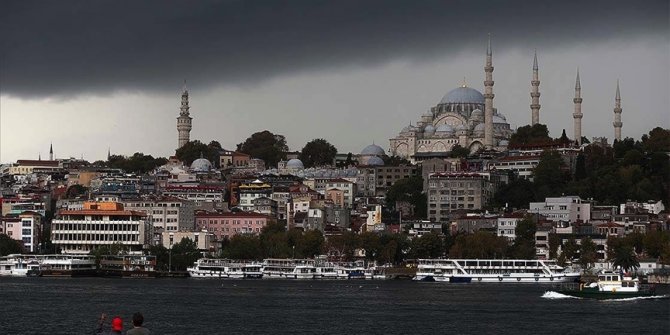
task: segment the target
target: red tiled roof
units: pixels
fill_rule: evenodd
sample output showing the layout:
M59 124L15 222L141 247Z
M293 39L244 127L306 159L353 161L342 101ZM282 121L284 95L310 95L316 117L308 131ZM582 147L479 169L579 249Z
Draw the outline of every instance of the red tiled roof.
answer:
M41 160L17 160L17 164L27 166L35 166L54 167L59 167L59 162L57 161Z

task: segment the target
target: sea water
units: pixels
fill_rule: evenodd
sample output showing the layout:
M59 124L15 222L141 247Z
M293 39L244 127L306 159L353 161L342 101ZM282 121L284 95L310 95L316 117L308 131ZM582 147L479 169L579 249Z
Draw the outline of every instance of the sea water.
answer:
M133 313L138 311L144 314L146 326L155 334L554 334L602 334L606 333L629 334L670 334L670 287L658 287L657 293L666 299L636 299L614 302L556 297L550 285L530 284L458 284L403 281L329 281L173 279L49 278L0 278L0 334L94 334L100 313L105 313L110 317L121 315L127 330Z

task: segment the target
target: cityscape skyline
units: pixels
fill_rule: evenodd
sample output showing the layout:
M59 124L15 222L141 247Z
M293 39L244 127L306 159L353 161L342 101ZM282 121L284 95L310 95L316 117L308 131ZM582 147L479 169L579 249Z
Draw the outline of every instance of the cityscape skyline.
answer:
M74 22L56 25L44 45L35 42L63 8L58 6L10 3L2 18L5 33L0 40L4 54L0 58L0 163L47 156L52 142L56 158L79 157L92 161L105 158L109 147L113 154L131 155L135 152L167 157L175 153L177 133L175 126L183 80L187 79L193 123L191 140L218 141L229 150L255 132L265 130L286 136L290 149L298 152L310 139L325 138L343 153L356 152L373 142L387 149L391 137L465 80L468 86L483 92L486 35L491 32L494 54L495 108L506 115L513 128L531 124L531 89L533 54L537 50L541 98L540 123L548 125L551 137L559 137L563 129L571 136L575 73L580 68L583 104L583 136L613 139L616 80L620 80L623 136L638 139L657 125L668 129L670 39L667 2L651 2L643 9L626 0L604 8L598 0L570 11L576 3L553 4L515 11L502 4L455 4L447 11L444 4L428 2L413 6L400 1L374 12L375 1L361 3L295 2L274 5L254 3L245 7L236 2L214 2L190 6L183 3L150 15L151 2L136 3L127 28L118 31L94 20L105 10L121 10L97 3L77 6L76 13L63 13ZM481 26L455 17L473 10L481 11ZM276 26L253 26L275 12ZM431 25L425 22L439 18L450 19L451 25ZM530 2L517 1L511 8L525 8ZM188 33L175 33L178 27L187 28ZM193 54L185 55L182 49L191 47ZM113 47L136 47L128 52ZM352 8L367 14L351 15ZM87 27L90 34L73 28ZM334 30L325 23L337 23Z

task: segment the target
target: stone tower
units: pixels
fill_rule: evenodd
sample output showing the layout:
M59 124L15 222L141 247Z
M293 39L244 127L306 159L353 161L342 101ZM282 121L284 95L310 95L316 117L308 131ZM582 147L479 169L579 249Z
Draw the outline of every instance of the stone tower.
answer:
M617 79L617 85L615 99L615 106L614 110L615 116L613 124L614 128L615 138L616 141L621 141L621 129L623 124L621 120L621 112L622 114L621 101L619 83Z
M485 75L485 79L484 84L485 88L485 92L484 96L485 100L484 123L485 123L484 143L485 149L490 150L493 148L493 97L494 99L493 88L494 82L492 78L492 75L494 68L492 64L492 56L491 39L489 34L486 56Z
M581 105L582 101L581 94L581 87L580 83L579 70L577 70L576 82L575 87L575 96L573 100L574 104L574 111L573 115L574 123L574 138L577 144L581 146L581 120L583 116L581 110Z
M539 103L539 99L540 95L539 88L540 80L539 82L538 66L537 55L535 51L533 66L533 72L531 84L532 88L530 95L532 99L530 107L532 112L531 119L531 125L535 125L539 123L539 111L541 106Z
M178 141L178 149L185 145L190 139L190 132L192 128L192 119L189 113L189 96L185 84L184 85L181 100L180 114L177 119Z

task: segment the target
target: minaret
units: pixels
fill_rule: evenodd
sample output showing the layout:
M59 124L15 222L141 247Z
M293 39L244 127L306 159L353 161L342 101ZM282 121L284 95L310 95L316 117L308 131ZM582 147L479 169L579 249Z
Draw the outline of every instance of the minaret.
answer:
M184 85L183 92L181 98L180 116L177 119L178 141L178 149L180 148L188 142L190 138L190 132L192 128L192 118L190 117L189 110L188 90L186 88L186 84L184 80Z
M53 148L52 143L50 144L49 159L51 161L53 161Z
M539 103L539 99L540 95L539 88L540 80L539 82L538 66L537 55L536 51L534 57L533 70L533 74L531 83L532 89L530 95L532 99L530 107L532 114L531 126L539 123L539 111L541 106Z
M485 89L485 109L484 113L485 119L485 135L484 142L485 149L490 150L493 148L493 97L494 99L493 88L494 82L492 78L492 74L494 69L492 65L492 56L491 39L489 34L486 56L485 75L485 79L484 83Z
M111 149L112 148L108 147L107 160L108 161L110 160L111 156Z
M621 116L622 110L621 105L621 101L619 85L619 81L617 79L617 84L615 100L615 106L614 110L615 116L613 124L614 128L615 136L615 140L617 141L621 141L621 129L623 124L621 120Z
M574 139L577 143L577 144L581 146L581 120L583 116L581 110L581 105L582 101L581 94L581 87L580 83L579 70L577 70L576 82L575 87L575 98L573 99L574 105L574 111L573 115L574 123Z

